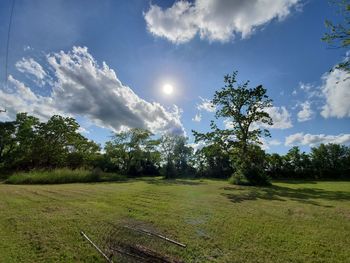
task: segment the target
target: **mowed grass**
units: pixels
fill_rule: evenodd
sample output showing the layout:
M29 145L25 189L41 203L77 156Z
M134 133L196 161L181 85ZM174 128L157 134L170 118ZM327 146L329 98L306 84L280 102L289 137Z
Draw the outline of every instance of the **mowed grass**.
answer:
M188 245L184 250L161 240L154 241L160 250L188 262L349 262L350 254L350 182L274 182L272 187L260 188L229 185L226 181L212 180L181 180L167 181L159 179L140 179L116 183L102 183L51 185L12 185L0 184L0 262L105 262L100 256L80 235L81 229L98 242L100 236L106 233L106 225L110 223L120 225L130 222L137 222Z

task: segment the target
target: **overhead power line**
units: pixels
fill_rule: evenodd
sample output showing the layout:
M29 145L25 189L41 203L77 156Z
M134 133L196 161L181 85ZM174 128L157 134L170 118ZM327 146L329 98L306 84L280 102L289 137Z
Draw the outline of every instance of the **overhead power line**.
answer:
M9 22L7 36L6 56L5 59L5 84L7 88L8 76L8 64L9 50L10 38L11 34L12 20L13 14L14 12L15 0L12 0L12 4L11 9Z

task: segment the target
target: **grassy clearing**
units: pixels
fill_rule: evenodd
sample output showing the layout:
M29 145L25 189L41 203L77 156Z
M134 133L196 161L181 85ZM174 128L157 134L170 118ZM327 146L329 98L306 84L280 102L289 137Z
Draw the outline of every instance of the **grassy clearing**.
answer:
M138 224L167 235L188 245L187 249L181 249L158 240L136 234L121 232L116 235L123 239L139 240L149 238L148 242L156 249L180 258L188 262L347 262L350 257L350 201L350 182L275 182L272 187L260 188L244 186L233 186L224 181L202 180L182 180L166 181L158 179L142 179L115 183L44 185L12 185L0 184L0 262L104 262L100 257L80 235L78 231L83 230L100 243L101 236L109 233L109 223L120 226L126 224Z
M80 169L73 170L69 169L54 169L56 170L48 171L42 170L27 172L29 173L22 172L11 175L5 182L9 184L53 184L74 183L79 182L84 183L88 182L117 181L126 179L122 175L108 173L98 172Z

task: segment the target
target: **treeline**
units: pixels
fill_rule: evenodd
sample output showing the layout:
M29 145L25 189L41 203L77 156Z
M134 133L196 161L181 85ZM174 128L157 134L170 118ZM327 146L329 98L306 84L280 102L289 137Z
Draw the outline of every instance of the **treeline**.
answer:
M257 166L264 170L266 175L274 179L339 179L344 178L350 179L350 147L336 144L322 144L316 147L312 147L310 153L301 152L298 147L293 147L284 155L280 155L276 153L268 154L258 146L250 146L250 164ZM196 167L197 176L225 178L228 178L235 172L236 168L234 164L238 162L240 158L246 158L246 157L233 154L228 154L218 145L211 145L203 148L195 153Z
M193 153L193 149L187 145L187 139L180 136L165 135L160 138L155 139L153 134L147 130L135 128L130 130L114 134L106 144L103 152L99 145L79 134L79 125L74 118L64 117L57 115L52 116L47 122L40 122L38 118L30 116L26 113L18 113L15 121L0 122L0 172L2 176L21 171L42 170L51 170L60 168L81 169L99 169L105 172L124 174L130 176L156 176L162 174L168 178L195 175L195 171L190 164L190 159Z
M247 156L241 156L239 151L228 151L221 143L211 143L196 151L188 145L187 137L168 135L157 137L147 130L136 128L114 134L106 144L103 152L99 145L79 134L79 124L72 118L55 115L46 122L41 122L37 118L24 113L17 114L16 121L0 122L0 171L2 175L22 171L27 171L40 169L47 170L59 168L71 168L98 169L105 172L124 174L131 177L144 176L157 176L162 175L167 178L188 177L228 178L235 173L242 158L246 159L252 166L262 168L267 176L277 179L285 178L302 179L327 179L350 178L350 147L334 144L321 145L312 148L309 154L300 151L298 147L292 147L286 155L268 154L257 145L249 145ZM254 176L254 168L248 173Z
M51 117L47 122L40 122L38 118L30 116L26 113L18 113L15 121L0 122L0 168L2 172L26 171L36 169L51 169L63 167L74 169L85 166L90 166L99 156L100 147L94 142L87 139L78 132L79 126L75 119L56 115Z

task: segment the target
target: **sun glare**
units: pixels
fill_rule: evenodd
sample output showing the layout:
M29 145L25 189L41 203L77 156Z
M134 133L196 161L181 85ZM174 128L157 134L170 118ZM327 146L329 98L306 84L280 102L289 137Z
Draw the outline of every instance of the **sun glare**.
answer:
M168 84L165 84L163 87L163 93L167 95L171 95L172 94L174 90L172 85Z

